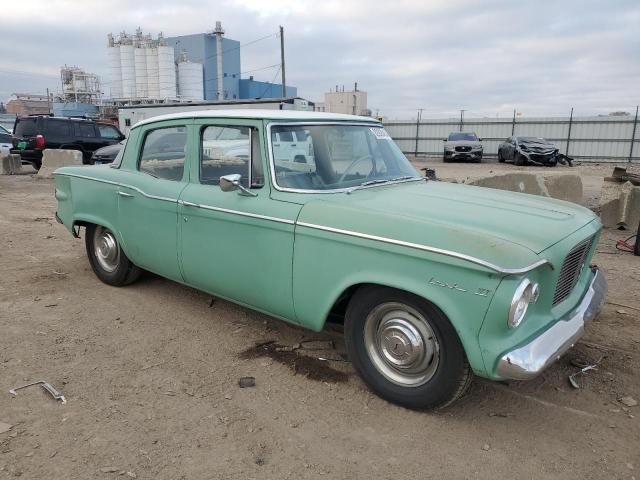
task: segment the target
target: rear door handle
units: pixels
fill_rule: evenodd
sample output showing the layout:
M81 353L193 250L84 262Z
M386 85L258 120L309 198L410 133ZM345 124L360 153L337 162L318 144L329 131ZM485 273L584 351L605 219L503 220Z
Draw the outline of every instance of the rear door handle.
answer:
M121 191L117 191L118 195L123 197L130 198L134 196L134 195L131 194L126 192Z

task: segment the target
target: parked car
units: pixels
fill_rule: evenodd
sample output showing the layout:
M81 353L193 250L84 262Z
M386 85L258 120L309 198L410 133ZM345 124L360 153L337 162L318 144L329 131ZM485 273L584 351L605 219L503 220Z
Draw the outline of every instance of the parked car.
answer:
M9 154L12 147L12 138L11 134L0 131L0 159L3 158Z
M535 377L568 350L584 333L585 325L600 311L606 290L605 277L590 263L602 228L596 214L578 205L553 199L460 184L432 181L420 176L380 124L373 118L303 111L215 110L166 115L144 120L133 127L119 161L111 167L64 167L55 171L56 218L77 238L83 226L89 263L100 281L119 287L137 280L142 269L318 332L330 318L344 322L345 341L352 364L370 388L385 399L412 408L432 408L449 404L464 393L474 375L496 380L525 380ZM309 137L315 165L312 171L299 171L276 161L274 144L286 134L300 131ZM212 149L204 156L205 143L222 136L225 129L233 130L236 154Z
M99 123L87 119L55 117L44 115L17 117L15 123L12 153L20 154L23 163L28 163L37 169L41 168L43 149L69 149L82 151L83 163L90 163L93 152L98 149L122 141L125 137L114 125Z
M554 166L558 163L559 152L556 146L543 138L535 137L531 137L511 136L498 146L498 158L499 162L511 161L516 165L526 165L530 163L549 166Z
M93 164L107 164L112 163L118 154L124 146L125 140L120 141L120 142L100 148L94 151L92 155L90 163Z
M11 131L3 126L4 125L0 125L0 133L8 134L11 135Z
M444 140L444 151L443 162L449 162L455 160L470 160L478 163L482 162L483 148L481 141L474 132L452 132Z

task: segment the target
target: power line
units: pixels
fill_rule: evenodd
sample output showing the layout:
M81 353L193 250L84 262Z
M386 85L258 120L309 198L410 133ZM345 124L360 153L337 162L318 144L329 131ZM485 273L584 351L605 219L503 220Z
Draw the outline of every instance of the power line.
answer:
M222 51L220 55L233 51L238 50L243 47L248 46L269 38L278 36L278 32L276 32L256 39ZM217 52L213 54L202 59L196 59L190 61L197 62L203 62L210 59L217 57ZM178 40L175 48L179 48L180 41Z
M274 76L269 84L265 87L264 91L260 94L258 98L263 98L266 93L269 89L273 87L273 83L274 83L277 77L280 72L280 69L277 69Z

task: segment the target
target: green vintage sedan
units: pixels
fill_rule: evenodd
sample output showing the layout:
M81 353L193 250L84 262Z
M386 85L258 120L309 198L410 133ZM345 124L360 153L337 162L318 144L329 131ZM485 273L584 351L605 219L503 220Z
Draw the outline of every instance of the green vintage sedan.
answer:
M317 332L322 330L329 317L343 322L347 349L353 365L370 388L385 399L412 408L435 408L449 404L464 393L474 375L496 380L525 380L536 376L574 345L584 332L585 324L600 312L607 287L602 273L590 263L602 227L596 216L585 208L559 200L429 180L419 175L378 121L366 117L293 111L217 110L174 114L144 120L133 127L117 162L110 166L62 167L55 172L57 217L76 238L83 226L89 263L101 281L119 287L135 281L143 269Z

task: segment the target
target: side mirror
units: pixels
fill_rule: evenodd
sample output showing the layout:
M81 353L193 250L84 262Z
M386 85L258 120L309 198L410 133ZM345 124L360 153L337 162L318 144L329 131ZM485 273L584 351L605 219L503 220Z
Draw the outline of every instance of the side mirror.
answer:
M482 138L478 138L478 141L481 142L483 141Z
M241 176L240 174L231 174L220 177L219 181L219 185L220 189L224 192L228 192L232 191L237 190L240 184Z
M240 174L228 174L230 175L221 176L219 180L219 185L220 189L224 192L228 192L238 190L240 190L240 194L242 195L255 197L257 194L247 189L241 185L241 178L242 178Z
M448 141L448 138L443 138L443 141L446 142Z

